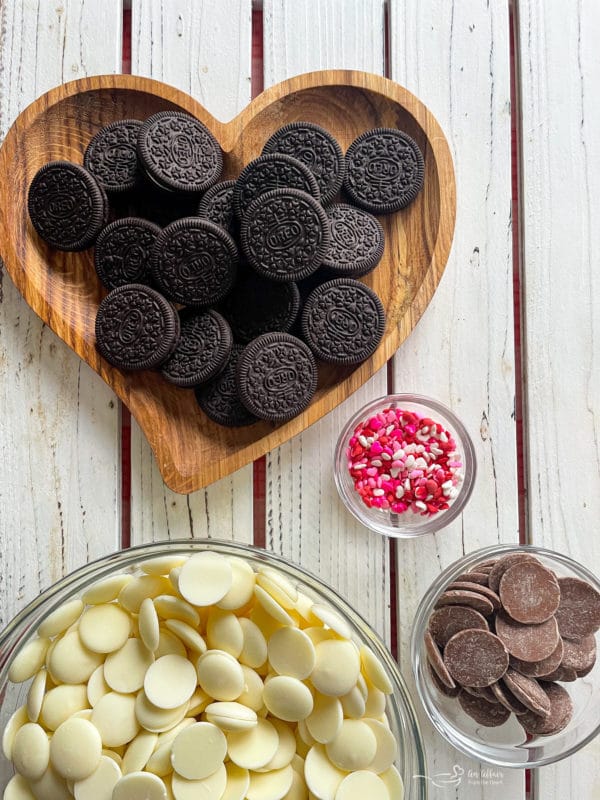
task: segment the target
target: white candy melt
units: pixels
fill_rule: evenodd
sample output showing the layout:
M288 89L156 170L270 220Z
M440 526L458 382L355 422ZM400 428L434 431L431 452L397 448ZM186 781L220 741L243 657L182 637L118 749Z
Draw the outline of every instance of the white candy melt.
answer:
M222 600L232 587L233 579L233 572L231 564L224 556L207 551L195 554L184 564L179 575L179 591L186 600L193 605L200 606L208 606L217 603Z

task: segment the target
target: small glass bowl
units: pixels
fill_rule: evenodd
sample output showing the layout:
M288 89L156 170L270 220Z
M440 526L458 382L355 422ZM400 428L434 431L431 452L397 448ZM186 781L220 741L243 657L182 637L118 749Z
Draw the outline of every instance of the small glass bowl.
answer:
M589 583L600 593L600 582L593 574L576 562L561 554L535 546L503 545L480 549L454 562L434 581L420 603L413 626L411 642L411 658L418 694L432 723L441 735L459 750L476 759L501 767L530 769L553 763L571 755L592 740L600 731L600 669L597 664L588 675L573 682L559 684L569 693L573 703L573 718L565 729L552 736L527 735L513 714L504 724L494 728L482 726L463 712L457 700L441 694L431 679L423 637L436 602L445 587L459 575L472 569L484 561L518 552L529 552L560 577L576 577Z
M20 684L11 683L8 679L9 668L15 655L29 639L34 638L40 623L59 607L70 600L78 597L93 584L112 575L124 573L141 574L139 564L155 558L179 555L189 556L197 552L207 550L244 559L256 570L266 565L282 573L301 591L310 597L313 601L332 608L346 620L350 627L355 644L368 646L381 662L393 688L393 693L387 696L386 711L391 730L399 743L398 754L395 764L404 782L406 800L427 800L427 788L424 781L415 781L412 776L427 775L424 745L412 703L398 665L379 637L362 617L331 588L310 573L283 558L264 550L240 544L212 539L176 540L135 547L118 552L81 567L43 592L17 615L0 634L0 738L11 715L26 702L30 681ZM13 770L7 759L0 752L0 795L4 790Z
M339 493L347 509L364 525L377 533L396 538L409 538L436 532L449 524L462 512L472 492L476 474L476 459L473 443L465 427L452 411L437 400L423 396L408 393L388 395L375 400L361 408L348 422L340 434L336 447L334 461L334 478ZM367 506L354 486L354 482L349 470L347 452L350 440L359 424L387 408L401 408L432 419L452 434L462 461L462 482L455 487L459 492L452 500L447 510L424 516L409 509L401 513Z

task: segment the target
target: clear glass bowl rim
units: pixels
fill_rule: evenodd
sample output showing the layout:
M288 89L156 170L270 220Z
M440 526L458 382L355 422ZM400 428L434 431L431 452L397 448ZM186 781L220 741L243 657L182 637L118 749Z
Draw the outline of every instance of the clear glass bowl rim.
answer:
M600 732L600 719L593 731L575 744L559 754L524 762L503 761L487 755L485 751L486 743L481 743L482 750L466 745L456 733L453 726L427 702L421 683L421 644L426 626L436 598L447 583L451 574L466 571L472 565L484 559L513 552L527 552L556 561L577 576L584 577L600 592L600 581L591 571L568 556L537 545L513 543L513 544L494 545L472 551L453 562L434 580L419 603L413 624L410 649L412 669L419 698L428 718L438 732L459 751L471 757L495 766L516 769L532 769L555 763L572 755L594 739Z
M346 423L337 440L334 459L334 478L337 490L346 508L361 524L378 533L393 538L414 538L439 531L456 519L463 510L472 494L477 472L477 464L474 445L470 435L462 422L450 408L436 399L427 396L411 393L397 393L382 396L370 402L357 411ZM347 471L345 450L349 439L358 423L381 406L392 405L399 405L405 403L418 404L442 415L448 420L453 431L458 437L464 458L464 477L460 492L448 510L436 515L417 527L407 526L391 527L383 522L378 523L367 516L354 489L349 488L342 477Z
M356 631L365 638L385 667L395 688L389 706L400 735L400 752L404 777L427 776L426 755L421 732L414 706L398 665L381 639L371 626L345 599L311 572L279 555L253 546L227 540L205 539L179 539L139 545L102 557L75 570L50 586L15 615L0 634L0 692L3 699L11 660L20 643L34 633L41 621L73 594L82 592L85 588L118 570L124 570L144 560L161 555L185 553L210 549L225 554L274 565L289 577L298 579L347 617ZM425 780L418 780L405 785L406 800L427 800L429 791Z

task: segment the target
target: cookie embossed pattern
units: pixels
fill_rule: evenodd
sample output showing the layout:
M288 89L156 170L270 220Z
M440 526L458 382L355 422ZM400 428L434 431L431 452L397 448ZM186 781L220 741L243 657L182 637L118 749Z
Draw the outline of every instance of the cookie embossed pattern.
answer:
M498 546L471 553L447 568L432 585L420 603L412 630L411 655L418 693L431 720L438 731L458 749L472 757L498 766L532 768L555 762L576 752L600 732L600 675L596 666L596 633L600 628L600 581L584 567L562 554L531 546Z

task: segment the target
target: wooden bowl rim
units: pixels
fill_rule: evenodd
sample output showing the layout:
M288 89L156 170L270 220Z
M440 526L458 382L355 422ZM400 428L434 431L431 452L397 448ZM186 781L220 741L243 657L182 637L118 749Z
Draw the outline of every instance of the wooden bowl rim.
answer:
M147 94L179 106L203 121L213 130L225 152L229 151L235 142L235 132L245 129L248 122L273 103L289 95L306 90L328 87L354 88L377 94L401 106L422 130L429 146L429 156L434 157L439 183L439 222L426 273L408 308L371 358L359 365L352 375L333 388L298 417L276 428L213 465L210 474L182 474L161 437L154 435L139 422L149 441L164 481L171 490L185 494L195 491L243 466L259 456L284 443L332 410L383 366L413 329L430 301L441 278L450 253L456 216L456 190L453 163L448 143L437 120L416 96L400 85L382 76L355 70L322 70L298 75L271 86L255 98L237 115L228 122L219 121L197 101L185 92L155 79L128 74L100 75L75 80L51 89L28 105L14 121L0 149L0 159L4 159L12 141L19 138L21 131L26 131L38 117L51 107L79 94L115 90ZM44 299L37 285L27 280L25 264L20 263L5 226L3 206L0 202L0 243L7 272L26 301L44 322L58 335L59 322L53 312L43 316L36 311ZM137 420L137 409L132 407L127 382L109 380L111 372L98 356L86 361L111 387ZM340 387L351 389L340 396ZM65 342L76 352L72 342Z

